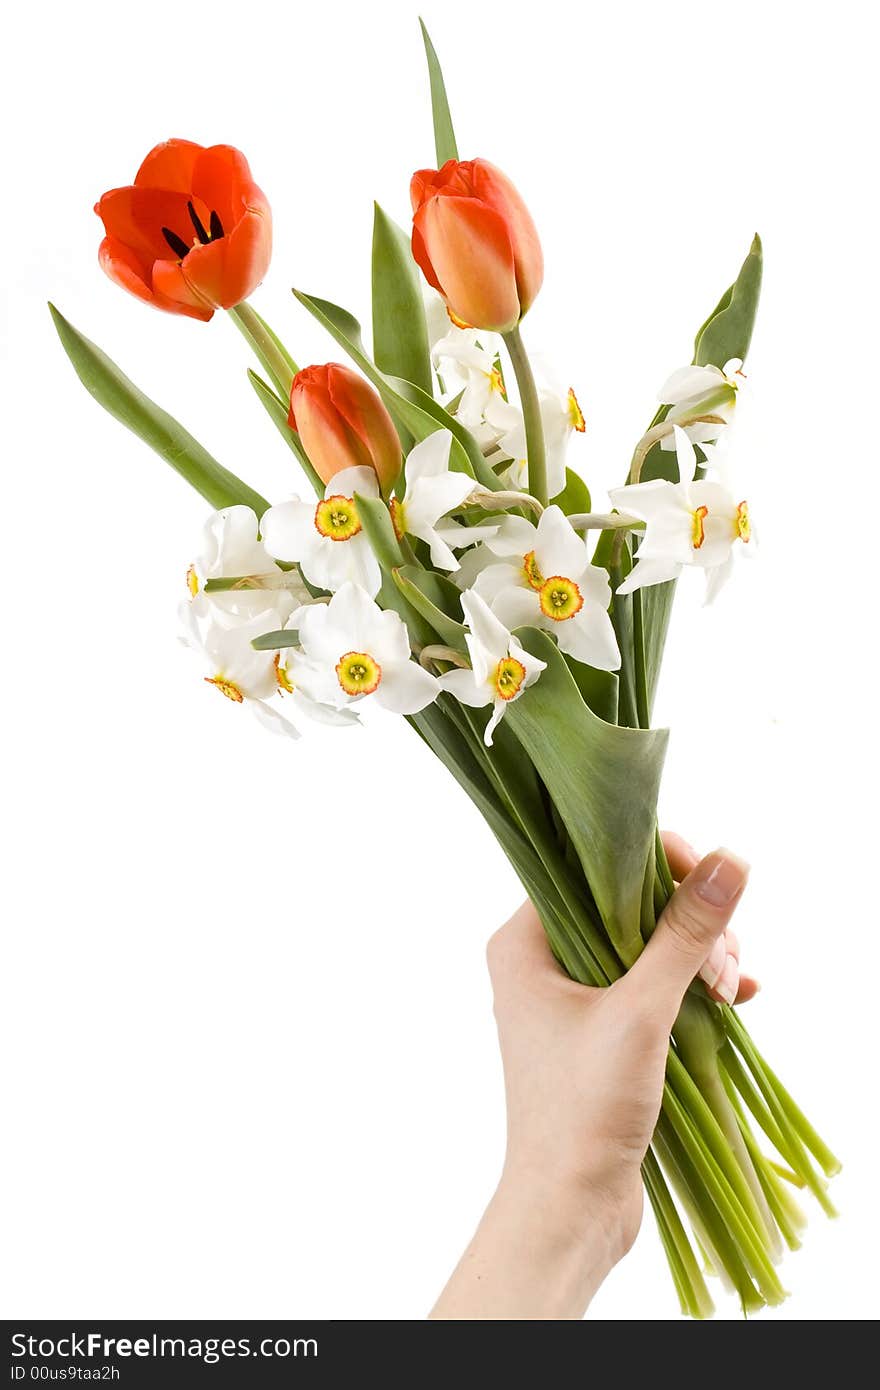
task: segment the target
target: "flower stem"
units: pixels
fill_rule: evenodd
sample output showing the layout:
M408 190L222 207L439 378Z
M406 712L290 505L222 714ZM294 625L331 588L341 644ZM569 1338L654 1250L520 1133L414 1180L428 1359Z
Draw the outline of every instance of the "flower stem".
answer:
M250 344L284 403L289 401L292 382L298 370L297 365L273 331L252 306L245 301L227 311L230 317Z
M538 395L533 374L518 326L503 335L518 384L526 433L529 491L545 508L549 503L546 458L546 449Z

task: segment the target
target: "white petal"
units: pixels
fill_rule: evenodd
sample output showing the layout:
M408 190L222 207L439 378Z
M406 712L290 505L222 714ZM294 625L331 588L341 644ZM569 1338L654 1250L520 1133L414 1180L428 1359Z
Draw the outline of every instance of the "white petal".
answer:
M684 430L678 425L673 425L673 431L676 442L676 450L680 483L693 482L697 466L697 459L694 447Z
M540 572L546 578L556 575L564 576L577 582L580 576L589 565L589 554L585 540L574 531L564 514L558 506L550 506L543 513L538 524L535 546L535 555Z
M556 635L559 648L579 661L597 669L612 671L620 668L621 658L614 629L609 616L597 603L585 602L581 610L571 618L561 622L550 620L543 625Z
M426 527L417 531L414 528L412 532L428 544L432 563L436 568L452 574L459 568L459 563L445 538L437 531L432 528Z
M317 536L317 543L302 556L301 565L306 578L317 587L335 592L347 581L357 584L372 598L377 594L381 585L381 571L366 535L361 532L349 540L335 541L331 538Z
M662 518L679 521L682 514L690 511L685 490L678 485L662 478L643 483L628 485L610 490L609 496L613 506L621 512L632 515L649 523Z
M263 516L261 524L265 547L271 555L288 562L299 560L312 544L313 537L317 535L314 524L315 506L295 499L269 508Z
M461 603L471 633L485 657L485 663L474 660L472 651L472 663L478 680L486 680L489 670L508 654L510 643L510 632L500 621L478 592L470 590L462 594Z
M658 393L658 399L664 404L679 404L707 394L715 389L720 383L721 375L715 367L690 365L678 369L668 378Z
M485 567L477 574L472 587L491 607L500 593L506 590L526 587L524 578L519 570L512 565L495 562Z
M249 710L263 727L276 734L296 739L301 737L300 733L292 723L281 715L279 711L262 700L254 699L248 699L246 703Z
M707 606L714 601L721 589L730 577L734 562L732 551L724 562L706 571L706 588L704 601Z
M404 715L417 713L435 700L439 691L438 681L419 665L411 661L383 668L382 678L374 697L377 703L392 712Z
M482 707L492 702L493 694L487 683L477 681L472 670L462 669L451 670L438 677L438 683L442 690L452 694L462 703L471 707Z
M342 469L330 479L325 489L325 499L334 496L343 496L351 498L357 493L367 497L376 497L380 496L377 476L373 468L361 465Z
M405 474L408 498L412 485L422 479L440 476L447 472L452 438L451 431L440 428L432 433L414 447L407 456L405 466Z
M517 627L537 624L541 616L540 604L537 593L529 587L507 587L499 593L492 604L493 611L504 625L511 631Z
M445 472L439 475L408 481L405 508L407 529L418 535L421 528L433 526L439 518L460 506L475 487L474 480L468 475L458 472Z
M490 747L493 745L493 735L495 729L503 717L507 706L511 702L500 699L495 700L492 714L485 729L483 739L485 746Z
M518 639L512 635L509 650L510 654L524 666L526 673L523 690L534 683L546 668L546 663L540 660L524 649ZM518 700L520 692L513 698Z
M314 699L296 687L289 696L296 709L314 722L334 727L349 727L360 724L359 716L349 708L338 709Z
M498 524L496 535L488 543L489 547L495 554L504 556L513 555L523 557L535 548L537 537L537 527L525 518L512 515L505 515Z
M618 595L630 594L638 589L677 578L683 565L673 559L653 558L639 558L633 569L617 590Z

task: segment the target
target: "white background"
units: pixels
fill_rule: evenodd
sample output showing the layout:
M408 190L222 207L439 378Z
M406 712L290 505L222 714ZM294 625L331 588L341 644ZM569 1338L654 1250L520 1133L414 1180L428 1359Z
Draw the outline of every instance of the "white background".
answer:
M275 210L276 258L255 300L303 364L339 355L287 293L292 283L343 303L368 321L371 199L405 222L409 173L433 160L427 86L413 5L183 5L147 22L139 8L86 1L17 9L6 25L4 254L3 755L6 826L4 1315L422 1318L466 1241L498 1174L504 1141L501 1089L483 943L522 895L478 815L405 726L378 715L366 730L281 743L206 686L176 639L175 609L206 508L194 492L87 398L55 342L43 301L51 298L229 466L276 499L296 487L291 458L247 390L245 345L221 313L209 325L158 314L115 289L98 271L96 196L129 180L150 146L171 135L241 146ZM864 1319L875 1315L877 915L876 605L878 286L876 31L869 4L772 4L483 5L447 0L426 12L446 73L463 156L489 156L517 181L540 223L549 271L525 333L576 386L589 426L571 452L598 497L621 478L663 378L689 358L693 332L735 273L757 227L766 243L766 286L736 443L763 548L711 611L683 584L657 714L673 726L662 813L704 850L726 841L754 861L753 881L738 925L765 991L747 1012L750 1029L845 1161L836 1224L812 1210L805 1246L783 1269L792 1300L771 1319ZM591 1318L668 1319L679 1313L649 1216L635 1250L597 1296Z

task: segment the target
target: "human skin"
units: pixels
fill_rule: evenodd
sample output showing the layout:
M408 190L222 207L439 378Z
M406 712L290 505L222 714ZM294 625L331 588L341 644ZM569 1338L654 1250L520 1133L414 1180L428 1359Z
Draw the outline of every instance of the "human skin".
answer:
M431 1313L433 1320L581 1319L601 1281L631 1247L640 1226L643 1200L640 1166L658 1119L670 1033L686 990L699 973L712 997L744 1003L758 991L757 981L738 973L739 946L728 924L747 884L748 866L728 849L718 849L703 859L679 836L665 835L664 842L677 888L641 957L624 977L607 989L586 988L566 976L552 955L535 908L528 902L489 940L488 957L504 1071L507 1112L507 1150L502 1177L472 1240Z

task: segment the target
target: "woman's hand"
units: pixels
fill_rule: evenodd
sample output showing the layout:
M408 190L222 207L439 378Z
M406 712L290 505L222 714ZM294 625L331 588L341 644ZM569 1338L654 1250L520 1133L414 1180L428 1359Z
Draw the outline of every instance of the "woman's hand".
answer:
M507 1156L501 1181L473 1241L431 1315L436 1318L580 1318L598 1284L633 1243L643 1212L640 1167L659 1114L670 1033L687 988L699 973L715 997L745 1003L759 988L754 980L739 975L737 941L727 926L747 882L748 865L725 849L702 859L678 836L667 835L664 842L674 878L682 880L641 957L624 977L608 989L589 989L570 980L554 960L535 909L527 902L489 942L488 955L505 1077L508 1124Z

